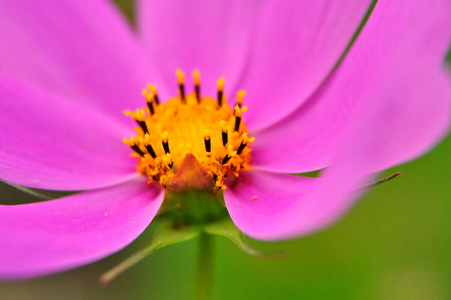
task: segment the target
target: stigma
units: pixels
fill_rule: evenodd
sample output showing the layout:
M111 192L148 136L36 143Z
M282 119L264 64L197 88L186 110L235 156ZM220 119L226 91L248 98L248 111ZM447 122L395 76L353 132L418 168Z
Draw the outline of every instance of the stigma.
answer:
M172 98L165 102L160 99L155 86L151 85L142 91L146 105L134 111L126 111L125 114L137 122L135 129L136 135L123 140L133 151L132 156L138 158L137 171L150 179L148 183L157 182L166 189L177 191L183 191L191 189L198 189L219 191L226 188L226 184L236 179L240 173L251 169L251 144L255 138L250 138L241 115L248 109L243 104L245 91L238 92L234 107L230 107L227 103L224 91L225 79L221 77L217 83L217 94L215 99L210 96L205 96L201 94L200 74L197 70L193 72L194 85L193 92L186 94L184 75L182 71L177 70L178 96Z

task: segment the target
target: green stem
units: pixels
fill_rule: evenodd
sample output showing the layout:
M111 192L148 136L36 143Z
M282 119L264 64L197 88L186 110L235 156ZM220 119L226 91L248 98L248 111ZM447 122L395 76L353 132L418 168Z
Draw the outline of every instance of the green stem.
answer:
M196 294L196 299L201 300L208 300L212 299L213 283L213 236L206 233L201 233L199 237L199 246L198 269L197 287Z

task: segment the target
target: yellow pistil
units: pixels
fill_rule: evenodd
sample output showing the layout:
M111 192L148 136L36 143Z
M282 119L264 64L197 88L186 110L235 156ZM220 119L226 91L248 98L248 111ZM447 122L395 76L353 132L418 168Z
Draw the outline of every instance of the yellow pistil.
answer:
M247 107L241 107L245 93L241 90L238 94L236 106L232 109L225 101L223 77L218 82L218 101L210 97L200 97L200 75L198 71L193 72L195 88L195 92L185 95L184 86L184 76L181 70L176 71L179 87L179 97L169 99L166 103L156 103L156 88L150 84L143 92L148 108L124 112L138 122L139 127L136 128L137 136L123 141L134 150L133 156L138 158L138 172L149 177L149 182L158 182L164 187L171 190L181 190L194 188L220 190L225 188L225 183L231 181L238 177L240 172L250 169L251 150L250 145L254 139L249 137L244 123L241 118Z

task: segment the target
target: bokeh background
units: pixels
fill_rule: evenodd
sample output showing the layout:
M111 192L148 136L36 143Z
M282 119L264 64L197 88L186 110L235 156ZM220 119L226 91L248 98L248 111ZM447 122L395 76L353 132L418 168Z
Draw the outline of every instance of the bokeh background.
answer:
M288 256L284 258L256 258L248 256L237 249L231 241L220 237L215 238L215 264L214 293L215 299L426 299L451 299L451 137L447 137L435 150L420 159L387 171L385 176L400 170L403 176L373 189L339 222L321 232L292 241L267 243L255 241L249 241L256 248L263 251L284 250ZM164 248L146 259L120 277L105 288L100 287L97 282L99 276L145 244L151 237L154 226L150 226L146 232L129 247L99 262L71 271L29 281L0 283L0 299L187 299L193 296L196 277L197 253L197 239ZM0 203L19 203L33 201L28 195L2 184L0 188ZM120 1L115 1L129 18L133 20L133 1Z

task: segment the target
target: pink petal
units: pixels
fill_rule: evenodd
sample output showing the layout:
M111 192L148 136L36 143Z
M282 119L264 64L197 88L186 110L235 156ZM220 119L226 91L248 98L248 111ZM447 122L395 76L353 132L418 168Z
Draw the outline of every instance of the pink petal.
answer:
M347 143L350 148L356 148L355 153L341 149L342 154L336 154L336 160L341 160L340 155L353 155L353 161L359 162L359 155L363 155L364 166L368 172L381 170L412 159L431 149L447 132L450 124L451 110L451 82L450 75L442 65L451 40L451 19L449 15L451 5L449 1L425 1L415 1L415 5L406 6L396 2L389 4L384 2L377 6L371 21L365 29L365 33L339 71L335 85L331 86L330 92L339 97L347 97L366 100L355 103L355 117L349 125L349 132L344 132L344 137L351 136ZM352 75L355 79L355 86L352 90L343 87L344 81L348 82ZM384 39L375 39L375 35L382 30L387 33ZM370 61L365 63L364 57L368 57L368 49L372 49Z
M263 170L287 173L302 173L321 169L330 165L332 155L340 138L344 126L350 115L354 101L348 98L322 97L321 93L327 87L323 87L315 96L289 116L282 121L268 128L252 134L256 139L252 146L252 160L256 167Z
M130 157L131 149L122 142L122 138L128 136L132 130L121 126L101 114L95 113L83 107L60 96L56 96L3 75L0 78L0 110L2 114L0 121L0 178L21 185L36 188L59 190L81 190L102 187L122 182L136 175L134 159Z
M371 1L366 0L340 1L272 1L266 6L261 20L254 33L256 42L253 44L251 60L245 67L245 73L239 87L247 91L247 101L249 109L245 116L249 128L258 129L268 126L288 115L297 107L309 98L326 78L346 48L369 6Z
M227 208L232 219L239 229L251 237L264 240L286 239L310 233L328 225L342 215L353 202L348 189L350 185L345 182L345 178L326 176L328 177L317 179L272 173L253 170L242 174L236 184L224 191L224 197ZM344 183L344 188L337 183Z
M141 90L149 80L159 85L159 88L164 89L155 69L147 60L146 54L141 49L124 17L109 1L92 0L87 3L75 0L62 0L58 1L42 0L26 2L0 1L0 39L2 43L0 50L0 63L2 71L27 80L52 91L64 94L79 102L83 102L113 115L125 122L130 121L122 116L122 110L133 109L144 105Z
M226 93L240 79L238 74L247 59L248 54L247 49L252 39L251 32L251 26L255 26L264 2L255 0L249 1L231 0L211 1L207 0L187 1L173 1L139 0L137 9L138 28L145 45L149 51L151 56L159 65L164 74L166 82L173 83L173 95L177 94L177 84L175 74L175 69L179 68L185 71L188 83L188 91L191 92L191 73L196 69L200 70L202 84L201 88L204 95L216 96L216 82L223 75L226 79Z
M451 27L447 4L440 2L421 1L410 7L395 3L379 3L359 38L341 66L327 83L310 101L285 120L265 131L254 134L257 138L254 144L253 160L260 169L283 172L304 172L325 167L331 164L339 142L343 137L343 132L352 116L358 116L356 128L367 131L366 135L371 137L380 144L379 148L370 148L373 152L378 151L384 154L385 159L374 166L374 171L386 168L413 158L430 149L447 130L449 121L450 103L450 79L442 66L444 57L451 38ZM362 122L362 115L373 120L372 129L364 127L358 122Z
M163 191L154 185L147 185L145 179L139 179L121 185L100 190L86 192L51 201L24 205L0 206L0 278L7 279L15 279L39 276L72 268L98 260L123 248L133 241L149 224L157 212L163 200Z
M239 228L252 237L268 240L289 238L307 234L329 225L343 215L363 192L362 188L373 172L415 157L427 150L442 137L449 127L451 91L449 77L440 66L451 36L448 15L450 3L425 1L417 2L413 8L397 2L383 2L377 6L368 25L331 82L329 88L323 92L341 99L348 97L356 99L352 114L342 132L333 153L331 166L308 186L304 179L254 170L243 174L239 181L224 192L226 204L232 218ZM350 95L337 92L349 91ZM385 36L377 35L380 30ZM349 90L349 82L354 83Z

